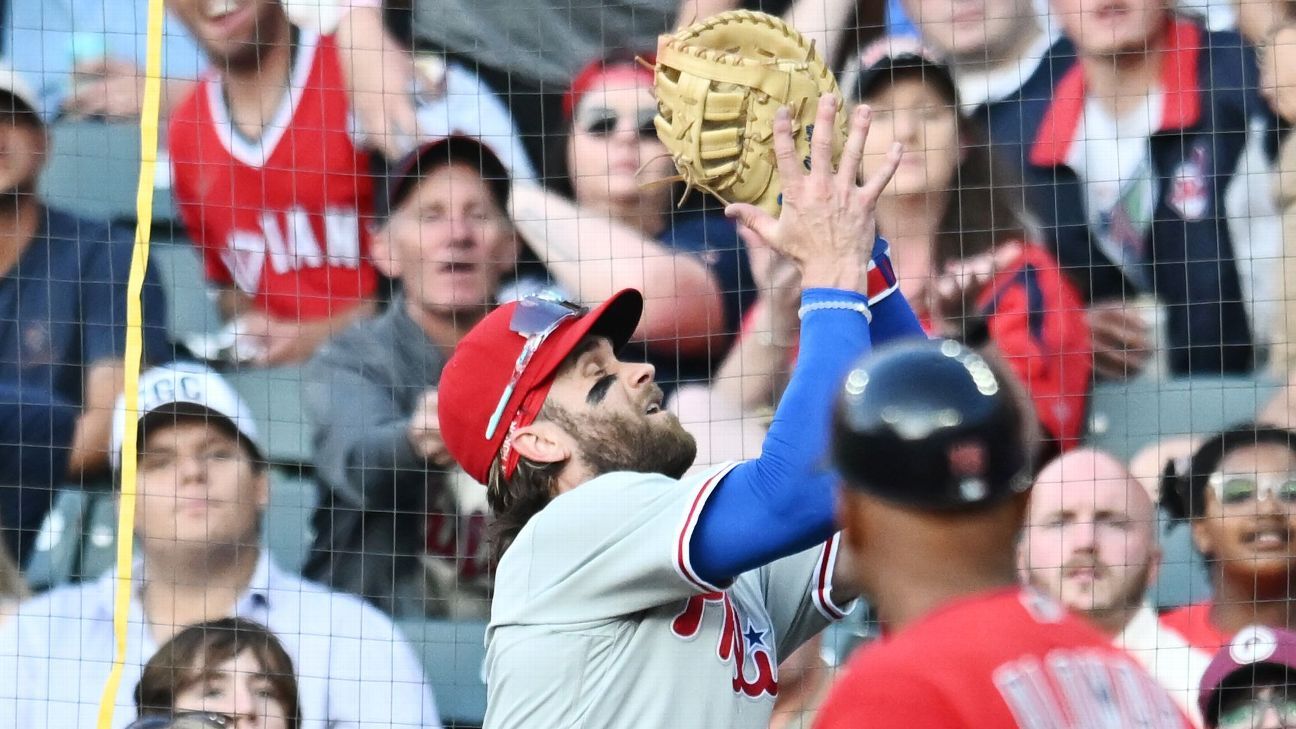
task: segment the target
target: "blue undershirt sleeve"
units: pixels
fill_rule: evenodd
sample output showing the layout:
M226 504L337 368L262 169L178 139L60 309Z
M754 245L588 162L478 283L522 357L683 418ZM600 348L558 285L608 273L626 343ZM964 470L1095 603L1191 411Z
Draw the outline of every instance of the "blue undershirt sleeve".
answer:
M760 458L740 464L727 474L705 504L690 542L691 560L696 573L711 584L724 584L739 574L826 541L835 532L834 507L835 477L827 461L832 410L839 385L851 365L871 348L867 318L856 310L824 308L807 311L802 322L799 358L766 437ZM832 289L806 289L801 297L803 306L828 303L866 304L866 297L856 292Z

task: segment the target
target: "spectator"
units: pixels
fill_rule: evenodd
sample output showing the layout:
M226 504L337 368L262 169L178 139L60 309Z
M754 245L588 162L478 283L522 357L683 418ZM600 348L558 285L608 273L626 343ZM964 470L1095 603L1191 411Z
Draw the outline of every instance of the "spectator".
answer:
M1162 504L1173 517L1189 520L1195 545L1205 559L1211 576L1212 599L1172 611L1162 616L1163 624L1177 632L1193 646L1213 654L1247 624L1259 624L1290 630L1293 542L1288 536L1294 532L1292 505L1296 503L1296 432L1272 427L1250 424L1219 433L1202 444L1185 467L1167 475L1162 490Z
M1060 77L1048 110L1030 118L1026 197L1055 246L1059 262L1077 281L1089 307L1097 373L1106 378L1124 378L1143 370L1153 351L1146 321L1132 301L1151 296L1165 309L1166 364L1173 375L1249 372L1256 363L1256 343L1269 329L1274 298L1264 272L1278 254L1278 227L1268 192L1265 133L1273 124L1258 91L1254 53L1235 32L1210 33L1196 22L1173 15L1162 0L1127 0L1099 5L1079 0L1052 0L1053 15L1076 46L1080 62Z
M147 34L147 0L11 0L5 26L5 52L19 72L35 85L41 102L37 109L47 121L61 115L72 118L135 119L142 106ZM289 12L302 25L327 34L336 30L338 51L356 112L370 142L386 154L398 156L411 146L416 125L412 97L382 92L391 89L408 89L416 75L407 50L384 32L377 0L296 0L288 3ZM204 55L186 29L173 16L166 17L163 31L161 119L166 120L172 107L188 95L205 64Z
M923 44L932 49L948 67L956 83L964 112L970 115L978 109L992 109L996 115L1008 113L1019 118L1024 104L1037 104L1048 98L1054 77L1071 64L1072 52L1068 42L1058 42L1057 36L1046 28L1033 0L901 0L901 4L919 32Z
M672 188L666 183L675 172L668 153L658 139L652 120L658 111L651 94L653 75L626 55L592 63L577 75L564 102L568 132L564 156L574 197L570 200L534 185L515 184L513 192L514 220L524 241L561 286L583 302L602 302L624 287L640 289L645 297L645 313L635 336L638 349L626 350L631 357L643 356L657 368L658 383L666 388L683 379L705 379L719 360L753 292L744 251L734 225L716 211L672 214Z
M1296 634L1263 626L1248 626L1214 656L1200 685L1200 707L1207 729L1283 729L1296 724Z
M1296 299L1296 134L1288 134L1280 148L1272 179L1276 205L1281 214L1283 250L1281 301L1285 302L1282 321L1275 336L1274 364L1282 371L1296 371L1296 308L1292 307ZM1262 91L1276 113L1287 125L1296 125L1296 11L1291 18L1272 32L1263 54L1261 68Z
M21 565L27 561L36 534L59 486L107 476L111 407L120 389L120 369L125 339L127 277L132 255L131 232L78 218L48 206L35 191L50 141L37 111L37 97L11 67L0 68L0 168L0 523L5 525L3 544ZM146 358L166 359L165 303L154 274L147 274L144 290L143 329Z
M375 262L385 274L401 283L391 305L376 318L357 323L322 348L306 369L305 407L313 423L317 471L327 490L315 527L319 538L305 573L333 587L361 595L391 613L484 617L488 612L489 562L484 531L486 508L483 489L456 470L441 439L437 413L437 388L445 361L464 333L492 307L501 277L515 267L518 243L506 214L509 180L502 163L489 148L469 137L453 137L426 145L401 166L389 185L391 214L375 233Z
M246 404L218 374L198 366L184 364L152 369L140 378L139 445L135 536L141 557L133 569L122 684L116 699L115 728L129 723L134 703L131 693L145 663L180 630L196 623L233 616L257 620L276 633L297 666L303 728L439 727L436 708L415 653L385 616L354 597L333 592L284 572L272 563L260 537L260 522L269 494L269 478L258 431ZM17 726L85 726L94 720L114 653L113 622L117 578L112 570L98 580L55 589L29 601L0 633L0 715ZM123 397L115 413L114 444L119 449L127 426Z
M975 346L991 344L1030 392L1036 414L1055 450L1076 446L1083 432L1091 370L1087 328L1080 297L1046 250L1032 243L1019 210L991 162L984 135L975 122L959 120L957 88L947 70L909 39L884 39L861 52L862 69L852 93L874 110L874 121L865 152L863 172L867 175L880 166L893 143L905 145L903 163L877 205L880 233L889 240L899 283L930 333L964 339Z
M211 713L238 719L240 729L299 729L301 724L299 691L292 661L280 640L265 626L243 618L225 618L190 625L161 647L144 668L135 690L135 703L140 716L171 716L186 713Z
M1162 556L1157 541L1157 516L1155 507L1142 485L1112 455L1088 449L1078 449L1061 456L1046 466L1036 477L1020 559L1029 582L1073 611L1084 616L1122 648L1139 660L1195 722L1200 725L1196 690L1210 657L1161 625L1146 596L1155 579Z
M187 229L203 253L208 279L219 288L220 309L239 335L236 357L269 366L305 361L331 333L372 312L378 274L369 259L370 236L364 224L371 214L370 155L358 148L348 129L350 112L336 39L293 26L279 0L252 0L217 18L209 15L210 4L198 0L179 0L169 6L202 45L215 69L172 114L170 135L175 197Z

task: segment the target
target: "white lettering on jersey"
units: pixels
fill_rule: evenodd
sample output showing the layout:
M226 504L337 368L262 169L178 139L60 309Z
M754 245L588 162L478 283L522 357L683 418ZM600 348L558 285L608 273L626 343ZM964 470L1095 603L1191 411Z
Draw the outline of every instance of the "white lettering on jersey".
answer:
M250 294L255 293L259 288L266 257L266 242L264 236L259 233L243 230L236 230L231 234L225 250L221 252L221 257L234 282L239 289Z
M274 272L281 275L294 271L328 265L355 269L361 265L359 215L354 209L331 208L324 213L321 226L304 208L295 207L283 212L265 211L261 213L258 230L236 229L230 235L221 256L237 286L251 295L258 291L267 257ZM324 248L320 246L318 231L324 234Z
M1123 729L1129 727L1176 729L1183 726L1180 714L1164 691L1126 657L1091 651L1059 649L1049 653L1042 661L1034 656L1027 656L999 667L992 678L1022 729L1058 727L1074 727L1078 729Z

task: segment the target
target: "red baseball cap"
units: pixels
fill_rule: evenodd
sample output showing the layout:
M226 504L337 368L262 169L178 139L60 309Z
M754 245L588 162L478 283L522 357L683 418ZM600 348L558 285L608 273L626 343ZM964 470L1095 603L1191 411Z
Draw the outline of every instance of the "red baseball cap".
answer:
M516 428L531 424L538 415L561 363L588 335L607 337L616 351L627 343L638 324L643 308L642 294L633 288L620 291L592 311L586 311L564 301L563 305L580 312L561 321L532 355L501 412L496 429L488 438L487 429L510 382L528 337L514 329L514 316L519 308L534 305L535 299L512 302L496 308L466 334L457 346L442 373L439 386L438 414L443 438L449 452L470 477L487 485L491 466ZM504 475L511 475L519 458L515 451L505 454Z

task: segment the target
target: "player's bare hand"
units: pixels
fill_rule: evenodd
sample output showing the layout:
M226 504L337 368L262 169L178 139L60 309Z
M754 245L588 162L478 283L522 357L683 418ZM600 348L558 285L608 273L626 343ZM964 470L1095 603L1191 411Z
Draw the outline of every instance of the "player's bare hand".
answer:
M876 236L875 207L880 194L890 180L900 160L901 148L898 143L891 149L885 164L860 186L856 180L872 115L867 106L859 106L850 117L849 132L837 171L832 168L833 135L838 99L827 95L819 100L815 128L826 131L811 138L810 170L806 172L796 152L789 112L781 109L774 122L774 147L782 192L782 208L777 219L755 206L740 203L728 206L725 213L750 229L757 239L795 262L802 274L802 286L856 289L871 245L862 245Z
M439 424L438 408L438 394L436 388L430 388L423 393L416 406L407 428L407 436L416 453L430 463L443 467L453 466L453 461L444 442Z

